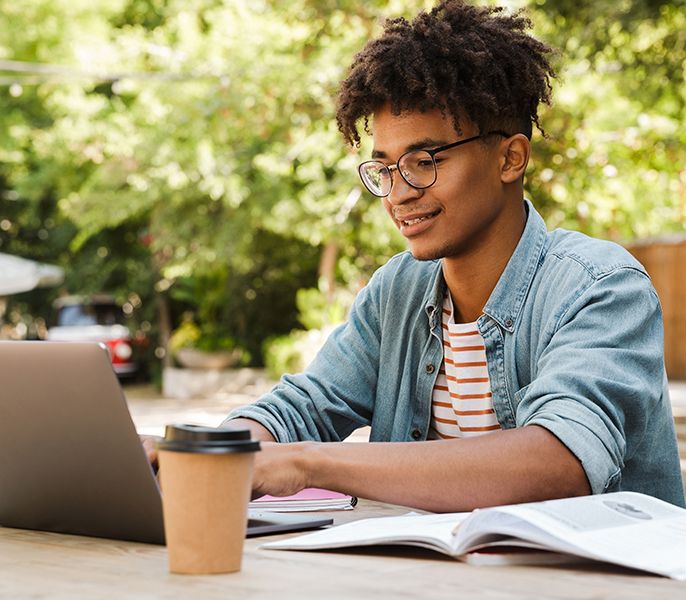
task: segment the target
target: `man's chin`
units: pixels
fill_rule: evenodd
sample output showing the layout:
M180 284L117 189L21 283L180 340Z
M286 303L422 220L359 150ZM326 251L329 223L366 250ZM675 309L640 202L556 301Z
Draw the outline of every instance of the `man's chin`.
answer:
M419 261L428 261L437 260L443 258L444 254L440 251L427 249L416 249L410 248L410 252L415 259Z
M410 245L409 249L414 258L419 261L428 261L439 260L448 257L453 257L462 254L465 250L464 244L453 244L438 248L423 248L413 247Z

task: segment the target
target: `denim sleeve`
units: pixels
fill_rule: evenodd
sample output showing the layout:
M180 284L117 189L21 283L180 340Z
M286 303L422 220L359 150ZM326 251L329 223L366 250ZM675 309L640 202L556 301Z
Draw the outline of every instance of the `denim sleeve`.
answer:
M283 376L279 384L255 403L232 411L227 419L243 417L255 420L267 428L279 442L310 441L340 441L360 427L370 424L377 383L380 342L379 297L381 277L377 271L366 287L358 294L352 307L347 322L335 329L310 365L303 373Z
M662 400L664 370L662 316L658 298L647 276L634 268L619 268L598 278L567 300L537 361L535 374L530 384L517 393L517 426L538 424L552 432L581 461L593 493L602 493L618 483L624 465L645 435L650 419L666 409Z

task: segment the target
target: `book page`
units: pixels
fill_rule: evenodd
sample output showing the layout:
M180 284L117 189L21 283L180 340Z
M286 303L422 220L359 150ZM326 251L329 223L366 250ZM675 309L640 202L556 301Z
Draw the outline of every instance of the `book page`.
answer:
M539 543L555 550L653 572L679 579L686 579L686 510L645 495L631 492L616 493L492 508L478 511L460 528L458 544L460 552L466 552L471 546L509 535Z
M293 538L264 544L263 548L279 549L308 550L384 544L395 544L410 545L429 548L450 555L453 541L453 530L457 524L467 517L470 513L456 513L423 515L412 513L397 517L382 517L362 520L353 522Z

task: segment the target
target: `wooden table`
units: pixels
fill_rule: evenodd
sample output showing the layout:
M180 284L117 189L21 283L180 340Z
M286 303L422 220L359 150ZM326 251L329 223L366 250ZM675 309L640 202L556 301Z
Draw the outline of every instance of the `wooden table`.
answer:
M0 528L0 599L35 598L151 598L302 599L328 600L332 598L363 599L520 599L541 598L566 599L574 598L655 600L661 598L686 598L686 583L603 565L564 567L476 567L463 564L433 552L409 548L364 549L320 552L299 552L266 550L259 547L267 538L246 539L243 571L235 574L206 576L169 575L165 548L151 545L5 528ZM371 516L402 514L406 509L361 500L356 510L330 513L338 523Z

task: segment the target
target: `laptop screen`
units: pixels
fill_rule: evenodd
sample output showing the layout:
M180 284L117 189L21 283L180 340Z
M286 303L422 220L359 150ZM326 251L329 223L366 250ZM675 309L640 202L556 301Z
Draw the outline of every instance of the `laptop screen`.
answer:
M0 525L12 527L163 544L164 532L160 491L130 416L124 395L112 368L106 349L97 343L0 341L0 488ZM293 531L331 524L331 518L306 515L281 515L258 513L248 528L248 535Z

